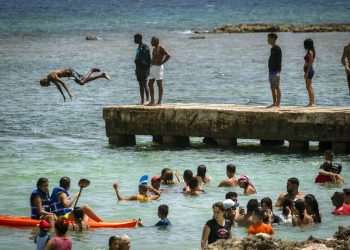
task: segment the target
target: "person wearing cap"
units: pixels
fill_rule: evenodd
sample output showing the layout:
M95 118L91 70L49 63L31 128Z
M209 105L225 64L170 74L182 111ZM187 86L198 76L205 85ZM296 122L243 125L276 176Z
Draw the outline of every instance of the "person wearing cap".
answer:
M229 179L224 180L219 183L218 187L233 187L238 185L238 181L236 177L235 178L236 166L232 164L228 164L226 168L226 174L228 178Z
M241 175L238 179L238 185L239 187L244 189L244 195L246 195L248 196L256 193L256 190L254 186L251 182L249 177L246 175Z
M299 189L299 181L297 178L293 177L288 179L286 187L287 191L280 194L274 206L277 207L282 207L283 203L285 199L289 199L293 201L297 199L301 199L304 200L304 194L300 192L299 193L298 187Z
M327 168L326 165L323 170L320 170L319 175L320 176L328 176L329 181L327 182L332 182L338 184L343 184L344 182L344 177L340 175L342 168L343 167L339 164L332 164L328 162ZM330 171L327 171L328 170Z
M153 178L152 176L151 183L152 187L157 190L161 192L160 190L160 186L161 182L160 176L154 176Z
M49 221L53 228L53 226L56 219L57 221L57 217L53 212L52 214L50 206L51 204L49 192L49 183L47 178L39 178L37 182L37 189L32 191L30 198L31 212L31 217L32 219L45 220Z
M237 209L238 206L239 208L239 203L235 202L231 199L226 199L223 203L224 206L226 210L224 215L225 219L230 220L231 224L234 225L235 225L235 220Z
M34 241L34 242L37 246L37 250L44 250L47 243L52 237L48 232L50 231L51 225L46 221L44 220L40 222L39 226L40 232L35 236Z
M138 189L139 189L139 194L132 195L127 197L123 197L120 192L119 187L119 183L117 182L114 183L113 187L115 190L118 201L123 201L121 200L129 201L133 201L146 202L159 199L160 195L160 191L147 184L147 180L146 182L140 182ZM153 195L148 196L148 191L149 191L155 194Z

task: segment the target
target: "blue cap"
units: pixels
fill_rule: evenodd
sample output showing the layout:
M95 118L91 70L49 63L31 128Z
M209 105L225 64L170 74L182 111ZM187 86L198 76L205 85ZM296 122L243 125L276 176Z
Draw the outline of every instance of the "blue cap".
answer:
M139 183L139 185L148 185L148 175L145 175L141 177Z

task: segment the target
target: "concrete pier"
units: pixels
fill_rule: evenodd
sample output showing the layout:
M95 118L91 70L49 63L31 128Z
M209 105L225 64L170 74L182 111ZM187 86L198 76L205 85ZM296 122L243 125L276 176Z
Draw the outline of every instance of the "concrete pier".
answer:
M310 140L319 142L320 149L333 148L337 153L350 151L350 107L282 107L278 109L259 106L250 106L227 104L165 104L161 106L145 106L133 105L104 107L103 114L106 124L106 132L110 144L119 146L136 145L135 135L153 135L153 142L177 146L187 146L191 143L189 137L204 137L204 141L211 145L217 145L223 147L237 147L237 139L259 139L262 146L277 146L282 145L288 140L291 150L302 151L308 150Z

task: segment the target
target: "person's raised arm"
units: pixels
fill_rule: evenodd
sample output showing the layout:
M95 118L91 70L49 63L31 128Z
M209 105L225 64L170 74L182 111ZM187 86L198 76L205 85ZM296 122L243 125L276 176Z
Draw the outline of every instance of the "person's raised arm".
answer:
M211 230L209 226L207 225L205 225L202 232L201 243L201 248L204 249L206 245L206 243L207 241Z
M122 197L119 190L119 183L117 182L115 183L114 183L113 187L115 190L118 201L126 200L127 201L137 200L137 195L135 195L127 197Z

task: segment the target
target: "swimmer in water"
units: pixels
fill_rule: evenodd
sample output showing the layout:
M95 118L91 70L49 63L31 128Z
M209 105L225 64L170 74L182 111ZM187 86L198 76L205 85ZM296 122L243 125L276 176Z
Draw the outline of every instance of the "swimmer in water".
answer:
M123 201L121 200L129 201L133 201L146 202L159 199L160 195L160 191L157 190L151 186L142 184L139 184L139 194L134 195L126 197L122 197L119 190L119 183L117 182L115 182L113 186L113 187L115 190L117 197L118 201ZM148 196L148 191L149 191L155 194L153 195Z

